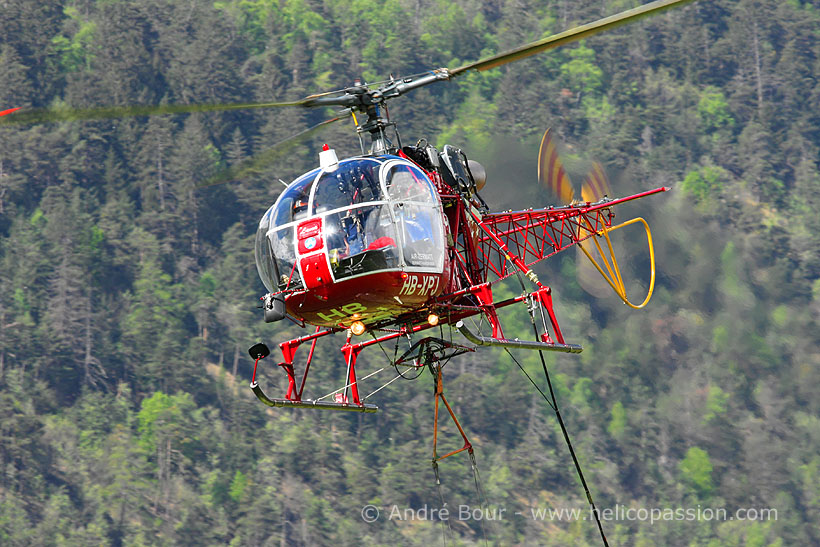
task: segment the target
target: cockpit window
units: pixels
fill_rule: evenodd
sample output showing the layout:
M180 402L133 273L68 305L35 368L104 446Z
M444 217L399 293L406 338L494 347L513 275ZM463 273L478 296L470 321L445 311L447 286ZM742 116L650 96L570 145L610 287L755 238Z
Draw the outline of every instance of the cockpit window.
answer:
M280 226L287 223L301 219L307 216L309 196L311 185L318 173L319 169L315 169L296 180L283 192L276 204L274 213L273 226Z
M316 186L313 201L313 213L318 214L343 207L385 199L382 194L378 176L380 163L374 160L366 159L359 159L341 163L335 171L323 173Z
M296 262L296 256L294 248L294 233L295 227L293 225L277 229L277 230L271 233L268 239L269 252L273 257L275 265L276 281L275 285L281 290L286 289L296 289L301 288L302 284Z
M299 276L305 260L315 260L318 253L327 258L333 278L338 280L380 271L403 269L428 272L442 271L446 251L440 203L435 188L424 172L398 157L385 156L374 158L357 158L341 161L334 171L316 169L296 179L265 214L259 224L256 239L256 261L260 276L269 291L300 290L305 287ZM322 227L316 245L302 246L298 228L312 223Z
M275 269L276 267L271 254L268 249L268 240L267 236L270 226L270 222L274 207L271 207L262 218L259 224L255 240L255 256L258 273L268 291L273 291L276 284L277 273Z
M398 201L416 201L428 203L435 203L434 190L430 184L428 178L418 169L406 164L396 164L391 167L386 176L386 187L391 200Z
M293 225L271 231L271 221L275 208L271 207L262 218L258 227L255 242L255 256L258 273L268 291L273 292L287 288L301 288L301 283L298 270L295 266L296 258L294 247L294 229Z
M336 279L380 270L397 268L399 264L398 235L390 214L389 204L356 207L347 210L329 214L325 217L324 232L333 274Z

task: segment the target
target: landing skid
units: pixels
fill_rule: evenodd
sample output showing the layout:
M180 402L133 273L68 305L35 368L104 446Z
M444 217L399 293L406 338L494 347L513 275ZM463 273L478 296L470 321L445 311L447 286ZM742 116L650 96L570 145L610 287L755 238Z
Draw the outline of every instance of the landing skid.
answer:
M461 333L466 338L473 343L480 346L495 346L511 348L526 349L542 351L554 351L568 353L581 353L582 347L576 344L566 344L532 341L516 339L512 340L501 338L480 336L475 334L465 325L463 321L458 321L455 326Z
M378 406L371 404L363 404L359 405L346 403L305 400L273 399L267 397L257 383L254 382L249 385L257 398L263 403L270 407L291 408L307 408L367 413L374 413L378 411Z

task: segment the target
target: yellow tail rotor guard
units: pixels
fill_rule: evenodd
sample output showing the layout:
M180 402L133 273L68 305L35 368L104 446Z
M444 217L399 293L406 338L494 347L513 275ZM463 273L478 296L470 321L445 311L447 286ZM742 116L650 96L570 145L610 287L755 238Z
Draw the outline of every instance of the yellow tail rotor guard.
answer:
M634 309L642 309L649 301L653 292L656 272L655 267L654 250L651 231L647 222L642 217L637 217L613 227L604 227L600 230L590 230L596 237L592 238L597 248L607 272L601 266L585 247L586 241L582 242L579 246L589 260L624 303ZM616 259L609 235L610 232L632 224L640 221L644 226L647 237L650 258L651 270L649 289L644 301L638 305L633 304L628 299L618 263ZM602 234L606 240L611 260L611 265L598 240Z

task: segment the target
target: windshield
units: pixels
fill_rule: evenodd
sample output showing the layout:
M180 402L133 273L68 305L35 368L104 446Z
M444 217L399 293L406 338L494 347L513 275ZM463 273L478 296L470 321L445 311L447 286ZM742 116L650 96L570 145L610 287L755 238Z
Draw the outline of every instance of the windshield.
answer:
M378 176L381 164L377 161L372 159L358 159L342 162L336 170L323 173L316 185L314 193L312 208L313 215L340 208L367 202L384 200Z
M255 240L255 257L258 273L263 283L271 293L276 283L275 280L278 276L275 270L275 266L271 254L268 250L268 240L267 235L270 225L270 221L275 207L271 206L263 216L258 227Z
M385 185L391 201L400 239L404 263L408 267L431 269L441 268L443 264L445 249L440 211L434 188L426 175L417 168L408 164L396 162L390 166L385 176Z
M271 232L271 221L276 210L273 205L265 214L261 220L256 234L255 245L255 256L257 269L261 280L269 292L274 292L287 288L298 288L302 285L296 265L296 256L294 248L294 226L292 225L277 229Z
M395 224L391 218L389 204L362 206L326 215L324 222L324 229L329 255L330 262L334 277L338 279L372 271L397 268L399 264L399 257Z
M426 175L418 169L407 164L402 163L398 163L391 166L387 172L385 178L385 184L391 200L424 202L430 204L436 204L435 191Z
M268 290L274 292L287 289L296 290L304 288L300 275L304 260L316 260L317 255L322 255L336 280L383 270L442 271L446 251L441 206L434 187L424 172L403 159L391 156L374 158L354 158L340 162L334 170L314 169L295 180L260 220L255 243L256 264L260 277ZM316 226L319 232L310 231L308 226Z
M274 206L275 210L273 214L273 227L280 226L287 223L300 220L307 217L309 196L311 186L319 171L318 168L303 175L291 184L281 195Z

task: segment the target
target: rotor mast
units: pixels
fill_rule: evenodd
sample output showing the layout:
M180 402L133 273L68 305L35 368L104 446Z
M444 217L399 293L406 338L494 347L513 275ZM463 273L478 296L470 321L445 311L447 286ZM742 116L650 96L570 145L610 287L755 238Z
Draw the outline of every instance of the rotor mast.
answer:
M450 80L450 72L445 68L439 68L421 75L404 78L397 80L391 78L390 82L375 89L371 89L359 83L343 90L341 95L333 96L321 96L308 99L304 105L308 107L323 106L340 106L363 113L367 118L363 123L357 126L359 133L368 132L371 136L370 154L375 155L387 153L394 147L384 132L387 127L396 125L382 115L382 109L386 100L400 96L416 88L438 81Z

